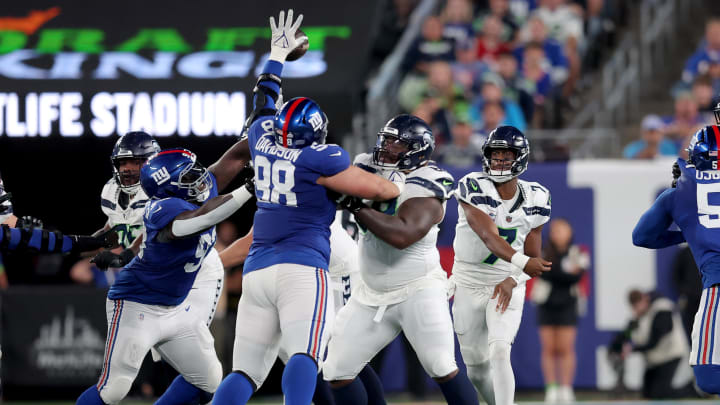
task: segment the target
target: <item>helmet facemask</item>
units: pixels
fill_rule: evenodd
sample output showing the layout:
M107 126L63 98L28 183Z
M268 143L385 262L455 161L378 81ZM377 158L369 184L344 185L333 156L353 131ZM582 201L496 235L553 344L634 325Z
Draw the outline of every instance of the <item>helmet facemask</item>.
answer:
M178 183L172 183L181 189L188 189L187 194L188 198L202 204L208 199L212 187L212 183L209 172L200 163L196 162L192 166L188 165L180 174Z
M123 191L128 194L135 194L140 188L140 169L147 160L146 159L127 157L118 157L112 159L114 175L116 181L122 190ZM132 163L122 168L123 164L128 162Z
M522 161L527 156L527 152L517 148L497 147L489 147L484 151L483 158L483 164L485 171L493 182L498 183L504 183L513 179L525 171L526 167L522 165Z
M424 144L420 142L409 141L400 137L393 132L398 132L393 128L386 127L378 133L377 141L373 151L373 163L377 166L385 168L408 171L414 170L424 163L421 156L425 150L431 146L430 142Z

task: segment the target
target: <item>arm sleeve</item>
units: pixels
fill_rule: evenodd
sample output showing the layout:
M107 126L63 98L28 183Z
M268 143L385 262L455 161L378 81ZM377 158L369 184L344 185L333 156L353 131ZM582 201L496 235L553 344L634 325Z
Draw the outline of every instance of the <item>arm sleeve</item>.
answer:
M253 105L256 110L260 110L265 108L275 110L276 106L277 98L273 98L272 94L265 94L269 97L259 97L256 91L253 98ZM281 77L283 67L282 63L272 60L268 60L265 64L261 73L261 76L265 74L269 74ZM262 80L257 83L259 86L263 86L273 91L276 95L280 95L280 85L272 80Z
M663 311L657 313L653 321L649 338L647 343L644 345L634 347L634 351L644 352L652 349L656 346L661 338L671 332L673 327L672 312L668 311Z
M658 198L648 211L644 213L635 227L632 234L633 244L637 246L653 249L658 249L678 244L684 242L685 238L680 231L671 231L667 228L672 224L673 220L671 213L672 202L676 189L666 189Z
M63 253L68 252L73 249L74 243L71 238L60 233L36 228L31 229L23 228L12 228L6 225L0 225L0 250L28 251L33 251L41 253Z
M310 170L316 173L320 176L330 177L346 169L350 166L350 158L348 152L338 145L332 144L314 146L309 146L302 152L312 154L308 159L305 159Z

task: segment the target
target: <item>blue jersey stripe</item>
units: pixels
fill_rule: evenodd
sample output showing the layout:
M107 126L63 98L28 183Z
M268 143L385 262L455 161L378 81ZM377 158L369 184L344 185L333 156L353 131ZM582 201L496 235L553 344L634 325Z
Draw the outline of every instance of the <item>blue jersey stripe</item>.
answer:
M470 202L474 205L488 205L494 208L499 206L500 202L495 200L490 197L486 196L477 196L477 195L471 197Z
M116 204L109 200L102 198L101 201L101 206L114 210L116 209Z
M118 300L117 318L116 322L112 336L112 342L110 350L108 356L107 368L105 376L105 380L99 389L99 391L103 389L106 385L109 380L110 369L111 367L112 356L119 332L119 324L121 320L122 313L124 305L124 300Z
M523 207L524 212L528 215L550 216L551 210L552 209L545 207L534 206L530 207Z

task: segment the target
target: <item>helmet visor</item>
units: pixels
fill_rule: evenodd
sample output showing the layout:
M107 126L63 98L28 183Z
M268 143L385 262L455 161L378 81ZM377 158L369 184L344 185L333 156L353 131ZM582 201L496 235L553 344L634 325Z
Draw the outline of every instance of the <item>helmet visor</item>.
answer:
M181 173L177 187L184 189L188 189L188 196L200 202L204 202L208 198L212 185L210 174L201 164L196 162L193 166Z

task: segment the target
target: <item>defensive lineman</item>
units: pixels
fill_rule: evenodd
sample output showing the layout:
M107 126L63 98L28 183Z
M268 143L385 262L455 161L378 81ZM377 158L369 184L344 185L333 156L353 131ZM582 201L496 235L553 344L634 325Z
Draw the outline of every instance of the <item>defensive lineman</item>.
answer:
M541 229L549 219L551 202L549 190L537 183L517 179L527 168L529 153L529 144L523 133L511 126L500 126L490 134L483 146L483 172L472 172L461 179L456 190L459 216L454 244L455 258L452 277L456 286L453 308L454 324L469 377L478 391L488 404L509 405L513 403L515 383L510 360L510 351L521 320L526 280L550 269L550 263L541 259Z
M655 250L687 241L702 276L703 290L699 307L695 317L691 335L691 353L689 361L694 371L698 387L707 393L720 394L720 350L714 350L720 340L720 320L717 316L720 299L720 220L720 207L714 197L720 190L720 178L718 170L718 156L720 136L720 127L715 125L702 128L694 135L688 148L688 161L677 159L681 177L673 182L677 187L665 190L646 213L640 219L633 232L633 244ZM674 221L681 231L668 230ZM716 107L716 116L720 109Z
M316 103L304 97L291 99L276 112L275 105L280 89L282 67L288 55L299 43L294 34L302 21L302 14L294 21L291 9L286 17L281 11L277 25L271 16L271 53L255 88L254 109L249 119L248 142L256 173L255 180L258 209L254 219L253 242L244 267L243 294L239 304L233 358L233 373L224 380L213 400L217 404L245 404L265 379L280 349L290 355L283 376L282 384L286 405L309 404L313 395L318 367L328 335L326 325L332 317L332 297L329 293L327 274L329 255L329 227L335 216L335 202L328 197L326 187L339 193L381 200L393 198L400 193L399 187L390 182L351 166L347 152L338 146L324 144L327 131L327 118Z
M436 244L439 223L443 220L446 200L450 198L454 183L450 174L429 163L434 147L434 138L427 124L415 116L401 115L392 119L380 130L373 154L361 154L354 162L367 171L392 178L395 168L407 174L406 185L402 194L397 198L368 207L357 199L347 199L344 204L354 215L362 231L359 244L361 281L346 304L338 314L330 342L324 372L326 380L331 381L337 404L366 404L368 400L362 384L356 378L362 368L403 330L426 372L438 382L449 404L477 404L477 397L469 381L456 365L452 324L448 306L446 276L441 267Z
M184 377L175 381L158 403L167 404L207 403L222 379L222 370L215 354L212 337L205 322L190 312L187 304L181 305L189 293L203 260L215 244L215 224L225 219L252 197L244 185L230 194L218 196L219 184L227 185L233 170L218 171L224 174L217 177L197 162L195 155L185 149L174 149L159 152L142 167L140 176L141 186L151 200L146 206L144 213L143 241L138 256L127 265L109 291L107 303L108 327L104 365L98 384L85 391L78 400L78 404L114 404L122 400L127 393L147 352L153 347Z

